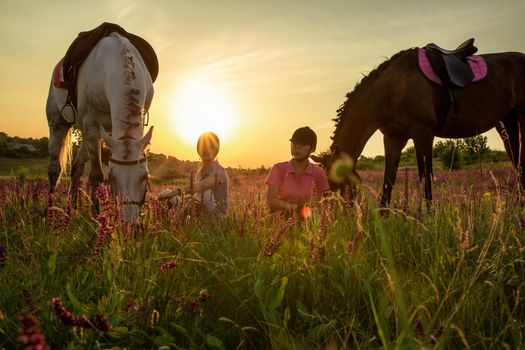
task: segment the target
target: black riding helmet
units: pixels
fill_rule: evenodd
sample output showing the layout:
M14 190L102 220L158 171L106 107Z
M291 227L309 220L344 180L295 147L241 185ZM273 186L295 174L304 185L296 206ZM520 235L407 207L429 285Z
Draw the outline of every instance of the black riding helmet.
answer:
M290 140L290 141L295 142L297 142L309 145L312 149L312 153L316 149L317 137L314 131L307 126L299 128L293 133L293 134Z

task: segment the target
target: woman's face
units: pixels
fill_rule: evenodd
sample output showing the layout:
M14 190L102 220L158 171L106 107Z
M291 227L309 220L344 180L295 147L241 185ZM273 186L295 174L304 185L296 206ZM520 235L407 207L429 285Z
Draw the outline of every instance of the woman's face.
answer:
M217 138L211 137L205 134L203 134L199 139L197 145L197 151L199 155L203 161L211 161L215 159L219 151L219 143Z
M291 141L291 154L293 158L294 159L298 161L303 161L309 158L309 157L311 153L311 147L310 145L295 141Z
M203 161L211 161L215 159L218 153L218 150L213 147L207 146L202 146L204 147L200 147L198 150L199 155Z

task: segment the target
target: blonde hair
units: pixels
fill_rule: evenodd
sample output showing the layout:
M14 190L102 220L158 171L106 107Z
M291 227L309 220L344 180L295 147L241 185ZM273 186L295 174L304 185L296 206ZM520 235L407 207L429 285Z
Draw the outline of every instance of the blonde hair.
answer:
M205 132L199 136L197 143L197 151L200 155L201 154L203 149L206 148L210 148L214 151L215 155L217 155L220 149L220 142L218 136L214 133L210 131L206 132Z

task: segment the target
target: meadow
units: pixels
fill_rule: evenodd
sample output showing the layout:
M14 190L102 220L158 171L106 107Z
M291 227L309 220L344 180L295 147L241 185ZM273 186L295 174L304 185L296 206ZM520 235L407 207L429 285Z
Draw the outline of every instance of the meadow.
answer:
M337 197L310 204L311 212L293 221L267 212L264 196L264 176L232 175L228 217L218 225L200 221L195 210L173 211L153 198L170 184L153 184L138 229L120 224L115 205L101 187L101 213L92 216L89 197L82 191L79 210L71 210L67 198L67 180L60 185L58 193L49 200L46 180L23 177L0 179L0 348L11 349L25 346L76 349L140 348L185 349L447 349L458 348L507 349L525 348L525 218L514 172L509 168L436 171L432 207L426 207L413 169L400 169L391 208L379 211L376 206L382 171L360 171L364 183L356 200Z

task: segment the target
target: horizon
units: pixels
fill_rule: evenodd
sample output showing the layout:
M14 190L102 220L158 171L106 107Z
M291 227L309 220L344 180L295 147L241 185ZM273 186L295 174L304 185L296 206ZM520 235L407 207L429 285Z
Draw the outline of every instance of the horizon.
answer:
M219 4L209 1L171 3L138 1L96 1L74 4L63 1L47 4L24 1L5 4L0 25L4 50L0 58L2 76L0 102L6 114L0 121L0 130L21 137L49 137L45 112L45 103L52 70L79 32L92 29L104 22L118 23L125 29L146 39L157 52L160 68L150 112L150 125L155 126L150 149L153 153L169 155L181 160L198 161L194 136L208 128L221 136L220 162L225 166L239 168L269 167L273 164L290 159L289 138L296 128L309 124L318 136L318 153L330 147L337 109L346 100L345 95L365 76L387 58L404 49L434 42L445 48L454 48L468 38L474 37L480 54L503 51L525 51L525 39L520 30L525 2L511 0L495 3L488 1L420 1L360 3L355 1L243 3L226 1ZM368 158L383 154L382 136L378 130L368 142L362 154ZM490 149L503 150L503 144L495 130L486 134Z

